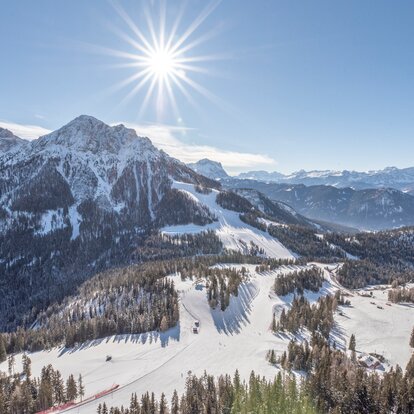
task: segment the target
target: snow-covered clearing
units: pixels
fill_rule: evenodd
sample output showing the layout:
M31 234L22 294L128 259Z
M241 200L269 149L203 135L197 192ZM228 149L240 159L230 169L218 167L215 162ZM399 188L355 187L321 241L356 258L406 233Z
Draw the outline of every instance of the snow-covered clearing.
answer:
M103 397L65 411L77 413L94 413L99 403L105 402L109 405L128 405L131 394L135 392L139 395L147 391L152 391L159 395L163 392L170 398L174 389L180 392L184 390L187 373L202 375L205 371L212 375L233 374L237 368L243 378L247 380L251 370L270 379L277 373L277 369L266 361L267 350L274 349L278 356L285 350L292 335L276 335L271 332L272 311L279 313L281 309L290 307L293 295L279 297L274 294L272 288L275 278L282 273L286 274L300 268L296 266L286 266L275 271L257 274L254 265L247 265L250 275L249 279L239 287L239 297L231 297L230 305L223 313L220 309L212 310L208 304L204 279L182 281L178 275L172 276L180 296L180 321L179 325L162 334L155 332L138 335L112 337L94 341L74 349L57 348L31 354L33 375L38 376L42 367L49 364L60 370L63 376L82 374L86 388L86 398L107 389L116 384L120 386L117 390ZM402 305L386 306L387 294L379 289L373 289L373 298L359 296L356 292L349 292L352 307L341 306L335 316L337 323L333 334L338 346L345 348L352 333L356 334L357 350L363 352L376 352L384 355L392 365L398 363L405 367L410 355L408 344L410 332L414 323L414 312L410 307ZM332 294L340 287L335 280L334 270L338 266L330 265L324 272L326 280L318 293L304 292L307 299L313 303L322 295ZM199 334L192 333L195 320L201 321ZM16 355L16 370L21 370L21 358ZM7 372L7 362L0 365L0 370ZM379 309L369 302L373 301L385 309ZM307 337L305 331L298 339ZM107 354L112 357L111 361L106 361ZM325 269L326 265L315 264Z
M207 299L204 281L182 281L178 275L173 277L180 294L180 325L162 334L156 333L119 337L113 337L94 341L74 350L56 349L31 354L33 375L37 376L43 366L51 364L66 377L71 373L75 375L82 374L88 396L109 388L114 384L121 385L118 390L107 396L71 410L77 413L93 413L99 403L105 402L110 405L128 404L131 394L152 391L159 395L162 391L170 398L174 389L183 392L187 375L190 372L200 375L206 371L212 375L233 374L237 368L243 378L248 379L251 369L271 379L278 371L266 362L266 353L270 348L281 352L286 349L287 341L274 335L270 330L272 315L272 308L276 305L278 298L271 295L271 288L274 282L276 271L261 276L255 272L255 266L249 265L250 280L240 287L238 297L231 297L230 306L224 311L210 309ZM200 334L192 334L195 319L200 321ZM20 357L16 357L17 364L16 369L21 369ZM7 363L2 363L0 369L7 372ZM294 266L285 268L285 272L291 272ZM106 355L112 356L112 361L106 362Z
M214 230L226 248L240 251L246 254L251 241L260 248L264 250L266 256L276 258L284 258L293 259L294 255L285 247L274 238L267 233L259 230L243 222L239 217L239 213L225 209L216 203L217 190L213 190L208 194L202 194L197 192L192 184L183 183L174 181L173 187L190 195L194 199L206 206L219 220L205 226L192 224L163 227L162 233L169 234L198 233L202 231L210 230Z
M414 304L391 304L387 301L389 288L382 289L377 287L369 290L365 289L357 292L353 292L353 297L347 298L351 300L351 307L341 307L343 315L337 314L335 318L340 328L348 341L352 333L356 336L356 350L367 353L373 352L383 355L386 359L389 365L394 365L399 364L404 370L412 354L412 350L409 346L409 340L411 332L414 326ZM374 295L371 297L360 296L370 292Z

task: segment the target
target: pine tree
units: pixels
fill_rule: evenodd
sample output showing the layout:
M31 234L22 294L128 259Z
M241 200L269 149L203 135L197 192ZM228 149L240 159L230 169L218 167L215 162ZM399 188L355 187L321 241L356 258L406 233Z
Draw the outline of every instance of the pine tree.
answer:
M0 334L0 363L3 362L7 359L7 354L4 339L2 334Z
M272 331L272 332L276 332L277 330L277 325L275 315L273 312L272 325L271 327Z
M14 372L15 358L13 354L10 354L8 358L8 371L10 377Z
M352 334L349 341L349 350L354 351L355 353L356 349L356 341L355 336L356 335Z
M272 349L269 354L269 360L270 364L274 365L276 364L276 360L275 351Z
M179 401L178 394L176 390L175 389L172 397L171 406L171 414L179 414Z
M410 347L414 348L414 326L411 333L410 342Z
M85 394L85 388L83 384L83 381L82 376L83 375L79 374L78 383L78 392L81 402Z
M161 320L160 327L161 332L164 332L169 329L168 319L166 315L164 315Z
M54 399L57 404L60 404L64 402L65 398L64 386L64 382L60 372L61 371L57 370L53 373L52 384L53 382L53 387Z
M28 379L31 377L31 359L26 355L28 354L23 354L22 359L23 372L27 380Z
M66 397L67 401L73 401L77 399L78 393L76 382L74 379L73 375L70 375L67 381L66 386Z
M164 392L163 394L162 392L159 407L159 414L167 414L168 412L167 404L165 396Z

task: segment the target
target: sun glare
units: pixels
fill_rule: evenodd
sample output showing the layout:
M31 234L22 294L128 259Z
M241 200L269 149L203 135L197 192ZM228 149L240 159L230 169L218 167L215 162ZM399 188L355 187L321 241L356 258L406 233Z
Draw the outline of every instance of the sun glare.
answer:
M172 53L168 50L163 49L153 53L149 56L148 63L149 68L150 68L153 75L159 78L163 78L170 77L174 74L174 70L176 69L177 63Z
M194 105L193 94L188 93L190 88L211 100L215 98L211 93L191 77L191 73L210 73L201 63L217 59L215 55L203 56L190 55L194 48L213 36L214 30L195 39L191 39L193 34L217 6L221 0L213 0L189 25L180 35L179 28L184 12L183 8L178 14L175 21L168 25L166 19L166 3L160 0L159 25L154 24L154 14L147 10L145 14L147 24L148 34L140 28L118 3L114 2L113 6L128 28L130 33L111 27L116 34L133 48L133 53L104 48L105 52L121 58L125 58L129 61L116 67L136 68L135 73L115 86L115 89L129 88L129 92L121 103L126 104L143 89L147 88L144 98L140 103L140 115L145 110L151 99L155 98L157 114L161 115L167 103L171 105L178 119L179 115L176 101L175 92L179 92Z

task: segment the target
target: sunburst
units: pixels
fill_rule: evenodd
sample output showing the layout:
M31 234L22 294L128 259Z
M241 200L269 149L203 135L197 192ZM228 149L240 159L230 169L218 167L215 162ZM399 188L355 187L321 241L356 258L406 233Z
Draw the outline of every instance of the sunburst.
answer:
M192 89L206 98L217 102L218 98L205 88L191 76L195 73L210 74L209 70L202 66L204 62L223 58L223 55L211 55L197 56L192 53L197 46L214 36L213 30L197 38L191 39L200 26L219 4L221 0L216 0L209 3L180 35L179 28L184 11L183 7L167 32L166 11L165 1L160 0L159 7L159 25L155 24L154 15L144 8L147 30L143 31L117 2L112 3L113 7L126 25L128 32L112 26L110 29L133 48L133 53L105 48L99 48L126 61L115 67L130 67L137 69L132 75L118 83L113 89L129 89L121 104L127 103L139 93L146 90L144 97L140 105L140 116L146 110L150 101L155 102L157 114L160 118L168 103L172 108L178 118L179 116L176 98L176 92L183 94L186 99L195 104L191 91Z

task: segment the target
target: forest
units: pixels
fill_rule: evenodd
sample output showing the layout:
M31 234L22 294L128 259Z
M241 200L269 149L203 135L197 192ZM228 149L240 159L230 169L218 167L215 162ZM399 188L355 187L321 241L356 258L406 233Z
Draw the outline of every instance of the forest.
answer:
M211 267L218 263L253 263L262 262L264 266L276 265L273 260L248 256L244 256L239 253L230 252L221 255L201 256L195 259L187 258L147 262L142 264L114 269L99 273L79 286L75 295L65 297L62 301L57 301L39 313L31 326L19 327L16 331L0 333L0 351L3 346L7 354L20 352L25 350L33 352L59 345L71 347L89 340L120 334L137 334L150 331L164 331L176 325L179 319L178 298L173 282L164 277L179 273L183 279L205 280L208 300L212 308L220 307L224 311L229 304L230 297L238 295L239 285L249 277L245 268L238 270L231 267ZM0 352L0 363L7 357ZM282 266L283 261L275 262Z
M85 395L86 391L81 374L77 379L72 374L65 380L59 371L55 369L50 365L43 367L39 378L32 377L31 362L30 358L24 354L22 358L22 372L16 372L14 357L10 356L8 360L8 375L0 373L0 414L30 414L45 410L53 406L60 406L65 405L68 407L76 401L81 401Z
M147 393L138 398L137 394L132 395L129 407L108 407L104 403L97 408L97 414L220 414L249 414L253 413L270 414L317 414L318 412L314 407L312 401L307 395L306 390L300 387L293 376L284 376L279 372L273 380L268 381L252 372L248 381L242 381L237 370L233 378L227 375L216 378L206 374L198 378L193 375L187 376L185 392L181 395L174 391L171 401L167 401L163 393L158 400L154 394Z
M292 273L278 275L275 280L274 287L275 293L279 296L284 296L295 292L298 295L302 295L306 289L316 293L321 288L324 281L323 272L320 268L313 266L313 267L292 272Z

